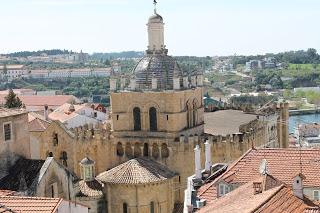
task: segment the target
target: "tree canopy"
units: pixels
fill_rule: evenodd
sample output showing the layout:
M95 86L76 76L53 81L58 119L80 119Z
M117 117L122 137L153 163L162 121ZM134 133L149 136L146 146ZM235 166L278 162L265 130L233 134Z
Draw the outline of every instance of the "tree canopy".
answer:
M6 101L4 106L7 108L21 108L23 104L19 98L20 97L17 97L15 93L14 93L12 89L9 89L9 93L8 94L5 98Z

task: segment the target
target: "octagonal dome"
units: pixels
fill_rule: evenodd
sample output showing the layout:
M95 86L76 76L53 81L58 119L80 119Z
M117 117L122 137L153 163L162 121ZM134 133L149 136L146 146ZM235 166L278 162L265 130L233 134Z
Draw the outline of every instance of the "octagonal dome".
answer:
M182 77L185 75L173 57L167 55L157 54L148 54L139 61L135 67L133 71L136 80L136 84L138 89L150 89L152 85L152 78L157 78L157 90L169 90L173 89L173 78L177 76L182 84Z

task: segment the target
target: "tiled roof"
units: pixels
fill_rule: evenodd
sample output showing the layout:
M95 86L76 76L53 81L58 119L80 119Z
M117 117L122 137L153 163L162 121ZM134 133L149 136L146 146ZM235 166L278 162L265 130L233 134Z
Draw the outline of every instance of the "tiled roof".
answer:
M4 177L0 180L0 189L4 189L16 191L22 191L30 188L32 184L37 178L39 174L40 170L43 165L45 161L43 160L33 160L21 158L16 161L16 162L9 170L9 174Z
M42 213L55 213L60 204L63 200L62 198L50 198L30 197L8 196L0 196L0 205L4 205L5 207L10 209L14 212L25 213L33 213L37 212Z
M267 176L261 177L254 181L249 182L241 186L222 197L209 204L205 207L201 209L197 212L202 213L235 213L233 212L250 213L256 212L263 213L271 213L269 212L278 213L288 212L293 213L300 213L311 207L316 207L316 204L306 198L302 199L299 198L294 195L292 189L282 184L271 176ZM261 187L265 189L260 193L254 193L254 183L261 183ZM266 182L274 182L271 185Z
M0 213L18 213L14 211L0 203Z
M103 195L103 190L104 184L99 181L95 179L91 181L87 181L81 180L79 183L80 192L79 196L84 197L102 197Z
M0 118L3 117L13 116L23 114L24 114L27 112L23 109L9 109L0 107ZM0 104L1 106L1 102Z
M0 196L5 196L14 195L15 191L7 190L1 190L0 188Z
M232 165L228 169L225 173L212 182L206 184L199 188L198 195L200 198L204 198L208 200L213 200L217 197L216 188L216 183L223 180L229 183L238 184L243 184L249 182L259 175L259 167L262 160L266 158L267 162L268 173L286 184L291 185L294 176L301 172L302 167L302 172L305 176L304 185L306 187L320 187L320 178L318 178L320 171L320 149L312 149L302 148L300 152L297 148L278 149L274 148L275 149L251 149ZM301 158L301 165L300 162L300 156Z
M170 170L165 166L157 162L147 158L137 158L128 161L98 175L97 179L98 179L105 183L120 184L144 184L163 181L174 177L175 173Z
M75 97L71 95L61 95L47 96L27 95L18 95L18 96L23 103L27 108L28 110L28 107L41 107L38 109L42 110L46 104L47 106L48 104L49 108L53 107L57 107L62 105L65 103L69 103L74 101L78 101L79 100ZM0 105L5 103L5 99L3 98L7 95L0 95Z
M253 114L248 114L238 110L220 110L220 111L205 113L204 115L204 119L205 123L204 128L205 133L213 135L225 135L229 134L238 133L240 125L246 124L258 118L257 117L257 116Z
M50 124L50 122L45 120L42 116L38 114L33 112L29 112L28 115L28 121L29 131L43 131L47 129L47 128Z

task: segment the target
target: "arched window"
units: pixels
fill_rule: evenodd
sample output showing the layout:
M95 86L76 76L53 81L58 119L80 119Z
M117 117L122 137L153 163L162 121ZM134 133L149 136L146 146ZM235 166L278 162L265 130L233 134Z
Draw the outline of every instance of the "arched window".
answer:
M57 133L53 133L53 146L57 146L59 142L58 134Z
M159 156L159 148L157 143L154 143L152 146L152 158L153 156L156 160Z
M134 127L134 131L140 131L141 129L141 115L140 108L136 107L133 110Z
M157 131L157 113L156 108L152 107L149 110L149 119L150 127L150 131Z
M128 213L128 204L127 203L123 203L123 213Z
M155 206L153 201L151 202L150 203L150 213L154 213L155 211Z
M63 151L62 151L60 155L60 159L62 163L65 167L67 167L67 163L68 157L67 156L67 152Z
M141 151L140 144L139 143L135 143L134 148L134 157L140 157L141 155Z
M53 157L53 153L51 152L47 152L47 157Z
M143 157L144 156L148 157L149 155L149 148L148 143L144 143L143 153Z
M127 143L125 149L126 155L128 158L132 158L133 156L133 151L130 143Z
M167 144L163 143L161 146L161 154L162 158L168 158L169 156L169 150L167 146Z
M123 156L124 152L123 146L122 146L121 142L118 142L117 145L116 150L117 156Z

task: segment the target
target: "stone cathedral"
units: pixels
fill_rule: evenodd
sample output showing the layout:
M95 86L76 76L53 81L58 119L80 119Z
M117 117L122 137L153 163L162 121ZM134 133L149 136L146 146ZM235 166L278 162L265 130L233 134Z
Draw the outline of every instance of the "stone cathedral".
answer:
M164 41L164 20L155 10L154 15L150 17L147 25L149 41L145 56L138 62L129 78L112 76L110 81L111 99L111 106L112 134L117 157L125 165L138 161L139 166L146 166L146 176L142 175L139 181L131 184L132 177L119 182L128 183L120 193L116 191L114 200L116 200L118 211L112 211L113 207L109 207L112 212L172 212L175 204L182 203L186 186L187 177L194 173L194 146L198 143L203 132L204 121L203 117L204 109L203 104L202 73L187 73L181 70L178 64L173 57L169 56ZM115 176L112 169L97 177L103 181L111 176ZM132 173L140 172L133 168ZM120 199L121 194L125 197ZM123 176L118 178L125 179Z

